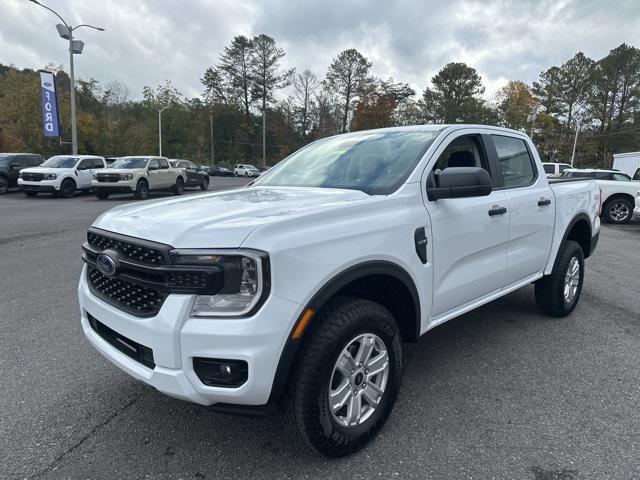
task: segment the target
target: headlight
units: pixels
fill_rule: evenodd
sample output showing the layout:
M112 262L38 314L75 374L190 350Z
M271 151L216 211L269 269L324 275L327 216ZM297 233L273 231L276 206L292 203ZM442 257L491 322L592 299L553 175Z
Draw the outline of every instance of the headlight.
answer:
M55 180L57 178L57 174L44 174L43 177L44 180Z
M268 256L263 252L244 250L233 251L185 250L172 250L171 255L173 263L178 265L213 266L220 268L223 276L222 286L219 291L212 295L198 295L193 306L191 315L197 317L234 317L246 315L268 296L270 283L269 278Z
M22 172L19 172L18 177L19 178L21 179L22 177Z
M132 174L121 174L120 177L121 180L125 180L125 181L134 179Z

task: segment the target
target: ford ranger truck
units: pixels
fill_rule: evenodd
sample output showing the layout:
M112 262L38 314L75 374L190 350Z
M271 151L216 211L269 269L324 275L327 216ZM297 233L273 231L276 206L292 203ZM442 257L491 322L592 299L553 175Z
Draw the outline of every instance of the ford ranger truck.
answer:
M292 426L308 444L327 456L344 456L362 447L380 430L392 411L401 383L403 342L414 342L434 327L524 286L535 283L535 301L543 313L560 318L570 314L578 303L583 285L585 261L594 251L600 230L600 192L591 179L548 180L532 141L522 132L489 126L435 125L361 131L318 140L297 151L243 189L119 206L101 215L89 229L83 248L84 267L78 284L81 321L86 338L104 356L128 374L173 397L221 411L259 415L281 408Z
M176 195L183 195L185 187L186 173L185 168L173 168L166 157L142 156L129 156L116 159L109 168L93 175L92 185L95 190L98 199L107 199L110 194L121 193L132 193L136 199L146 199L151 191L171 191Z

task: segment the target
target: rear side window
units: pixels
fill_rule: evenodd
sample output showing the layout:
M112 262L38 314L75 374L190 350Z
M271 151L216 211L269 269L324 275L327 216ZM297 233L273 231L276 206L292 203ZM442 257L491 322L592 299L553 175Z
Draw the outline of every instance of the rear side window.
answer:
M496 135L492 135L494 143L497 152L499 167L503 177L505 188L513 188L526 186L532 184L536 177L533 161L527 148L525 141L519 138Z
M633 180L640 180L640 168L638 168L635 173L633 177Z
M631 179L628 175L620 173L613 173L613 180L620 181L631 181Z
M567 169L574 168L570 166L572 165L562 164L560 165L559 166L559 172L561 173L565 171Z
M169 165L167 160L165 159L158 159L158 163L160 168L162 169L166 169L169 168Z
M555 165L544 164L543 167L544 171L548 174L552 174L555 173Z
M104 163L102 159L93 159L93 168L95 169L99 169L104 168Z

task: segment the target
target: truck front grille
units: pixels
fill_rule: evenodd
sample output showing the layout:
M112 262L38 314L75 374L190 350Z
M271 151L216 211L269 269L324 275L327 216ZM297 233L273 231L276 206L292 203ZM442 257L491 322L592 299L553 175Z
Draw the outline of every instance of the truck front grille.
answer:
M22 179L26 181L33 181L37 182L43 180L43 174L41 173L24 172L23 174L22 172Z
M97 174L97 181L99 182L114 183L119 182L121 178L119 174Z
M165 263L169 263L164 253L159 249L134 243L127 241L105 236L89 230L87 237L88 243L99 250L112 249L132 260L145 264L152 265L156 265Z
M107 277L95 268L90 265L87 269L87 277L93 293L109 303L113 304L118 307L127 312L139 316L152 316L158 313L166 297L166 296L161 290L147 287L118 278Z

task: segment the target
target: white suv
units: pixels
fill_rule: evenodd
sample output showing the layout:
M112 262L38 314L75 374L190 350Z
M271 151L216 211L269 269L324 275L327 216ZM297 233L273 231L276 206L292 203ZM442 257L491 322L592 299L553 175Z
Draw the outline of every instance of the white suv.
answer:
M240 164L235 166L234 171L234 176L254 177L258 177L260 174L260 172L255 166L247 164Z
M58 155L50 158L39 166L24 169L19 172L18 186L28 196L34 196L40 193L49 193L66 198L73 197L77 190L88 190L92 188L93 175L97 170L106 168L106 163L104 158L100 156L84 155Z

